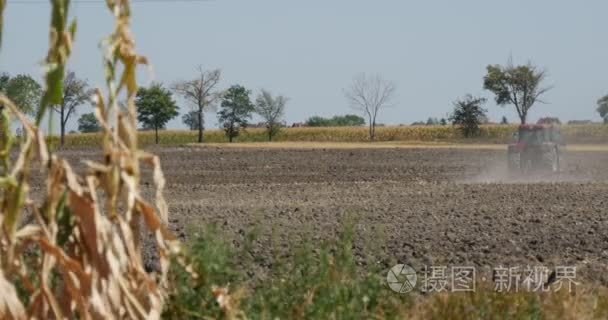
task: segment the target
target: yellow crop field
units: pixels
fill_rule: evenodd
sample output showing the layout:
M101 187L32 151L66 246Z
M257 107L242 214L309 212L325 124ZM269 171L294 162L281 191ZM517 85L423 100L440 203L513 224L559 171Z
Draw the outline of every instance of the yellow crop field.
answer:
M385 126L376 128L377 141L382 142L438 142L463 143L504 144L512 141L512 135L517 129L517 125L487 125L481 127L480 135L472 139L465 139L457 128L452 126ZM299 128L285 128L272 140L287 142L365 142L369 140L366 127L301 127ZM597 124L592 125L562 125L562 133L566 142L570 144L599 144L608 143L608 126ZM165 130L159 133L161 145L175 145L197 143L197 132L186 130ZM101 145L101 136L97 134L71 134L66 137L66 147L81 147ZM239 142L263 142L268 140L264 130L260 128L252 128L245 131L234 141ZM228 142L222 130L218 129L205 130L205 142L218 143ZM138 131L140 145L146 145L154 144L154 133L150 131ZM58 137L52 137L48 139L54 144L58 142Z

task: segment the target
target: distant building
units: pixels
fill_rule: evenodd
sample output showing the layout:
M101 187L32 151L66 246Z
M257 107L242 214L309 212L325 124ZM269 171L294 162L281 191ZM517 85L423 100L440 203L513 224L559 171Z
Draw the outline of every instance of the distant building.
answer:
M593 124L593 121L589 120L571 120L570 122L569 120L567 124L572 125L582 125Z
M561 125L562 123L559 118L555 117L542 117L544 118L540 118L537 122L537 124L550 125Z
M248 124L247 128L267 128L267 124L264 122L259 122L256 124ZM280 127L285 127L287 126L285 122L284 121L280 123Z

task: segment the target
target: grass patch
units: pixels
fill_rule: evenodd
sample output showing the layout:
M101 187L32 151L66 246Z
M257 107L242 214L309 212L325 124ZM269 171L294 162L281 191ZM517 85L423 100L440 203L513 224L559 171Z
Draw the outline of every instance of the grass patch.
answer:
M273 259L271 274L267 279L251 281L249 269L255 265L254 258L247 252L248 244L241 250L234 249L225 238L217 233L218 229L213 226L194 236L189 248L194 270L199 276L193 281L184 268L177 267L177 271L173 273L171 281L174 285L174 290L170 297L164 316L168 319L230 318L236 314L246 315L248 319L345 319L368 318L395 319L411 308L411 296L396 294L386 288L381 269L375 269L362 273L357 267L352 250L353 228L348 227L334 240L315 247L311 241L304 241L295 251L293 257L285 259L277 257ZM213 294L214 285L226 286L231 294L232 304L227 308L220 308Z
M240 248L235 248L229 239L212 226L195 235L189 246L189 254L198 278L193 280L184 269L179 267L172 274L170 280L174 287L164 314L166 319L220 319L224 318L271 319L560 319L608 319L608 291L604 288L579 288L571 294L566 291L541 293L524 292L498 293L487 285L480 285L475 293L441 293L424 295L416 291L408 294L397 294L389 289L385 281L386 270L369 263L365 269L357 265L353 250L354 228L347 225L335 239L318 245L311 241L303 241L289 258L274 257L268 278L252 279L251 269L256 267L256 257L250 254L251 246L246 243ZM216 285L224 288L229 304L219 305ZM253 241L257 230L245 234L246 241Z

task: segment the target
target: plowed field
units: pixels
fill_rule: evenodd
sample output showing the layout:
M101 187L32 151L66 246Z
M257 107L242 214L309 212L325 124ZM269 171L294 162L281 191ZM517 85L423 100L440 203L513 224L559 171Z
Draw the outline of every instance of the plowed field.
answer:
M410 264L417 268L427 265L472 266L489 269L501 266L577 266L581 280L608 284L608 169L608 152L566 152L560 176L509 177L505 171L505 151L493 150L419 148L353 149L284 149L201 147L173 147L152 150L160 155L167 180L166 196L169 203L172 227L184 238L204 224L215 223L238 246L243 246L248 231L257 228L258 236L249 252L258 261L252 272L263 277L277 257L290 255L294 246L303 241L318 243L335 235L347 221L355 224L356 236L354 248L362 268L371 262L389 267L398 262ZM65 151L69 158L77 159L90 153L86 150Z

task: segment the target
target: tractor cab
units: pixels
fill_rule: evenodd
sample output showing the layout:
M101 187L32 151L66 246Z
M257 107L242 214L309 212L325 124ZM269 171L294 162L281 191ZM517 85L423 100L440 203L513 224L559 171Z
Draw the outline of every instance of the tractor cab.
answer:
M564 145L559 127L554 125L545 125L538 124L534 125L521 125L516 133L514 133L515 143L508 146L508 162L510 171L528 173L531 171L547 171L558 172L560 165L561 146Z
M520 125L518 131L514 135L517 144L532 145L541 145L547 143L563 144L561 133L559 127L551 125Z

